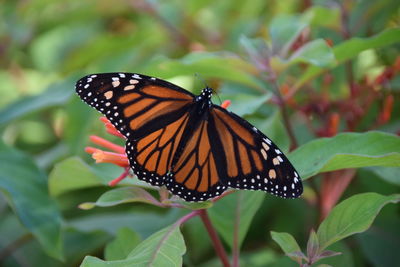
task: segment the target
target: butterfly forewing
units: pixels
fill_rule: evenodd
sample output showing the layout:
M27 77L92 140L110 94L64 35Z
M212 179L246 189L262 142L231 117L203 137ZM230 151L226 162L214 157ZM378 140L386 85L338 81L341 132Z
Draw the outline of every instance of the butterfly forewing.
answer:
M177 86L165 81L151 77L143 75L128 73L107 73L103 74L95 74L84 77L77 82L76 89L79 96L87 103L105 115L124 136L129 139L136 139L144 136L165 126L175 121L187 111L194 98L193 94Z

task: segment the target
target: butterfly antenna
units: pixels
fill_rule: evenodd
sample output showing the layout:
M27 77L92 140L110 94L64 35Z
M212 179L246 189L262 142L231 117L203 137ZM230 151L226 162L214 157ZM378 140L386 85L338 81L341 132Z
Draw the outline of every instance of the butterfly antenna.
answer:
M216 92L213 88L209 87L206 81L199 73L195 73L195 77L198 79L199 79L203 82L204 86L211 89L214 95L215 94L218 98L221 105L222 101L220 97L217 92L217 90Z
M195 73L195 77L203 82L204 86L207 87L208 87L208 85L205 79L204 80L204 76L203 78L199 73Z

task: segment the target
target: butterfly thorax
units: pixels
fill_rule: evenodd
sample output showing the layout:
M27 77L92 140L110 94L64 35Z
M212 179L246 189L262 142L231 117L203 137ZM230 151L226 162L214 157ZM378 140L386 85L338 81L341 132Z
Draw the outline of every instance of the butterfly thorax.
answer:
M212 104L211 99L212 93L212 89L208 87L207 87L203 89L200 95L199 95L195 98L196 106L196 113L199 114L203 114L210 108Z

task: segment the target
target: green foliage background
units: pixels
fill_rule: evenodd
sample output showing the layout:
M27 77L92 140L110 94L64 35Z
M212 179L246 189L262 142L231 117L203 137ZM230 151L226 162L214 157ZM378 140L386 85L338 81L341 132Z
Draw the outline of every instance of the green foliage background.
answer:
M241 262L243 266L297 266L281 252L292 253L300 247L305 251L310 229L316 229L318 241L343 254L320 262L338 266L394 266L400 241L398 205L387 205L369 228L370 224L383 206L399 200L400 175L400 106L398 102L400 85L400 27L400 2L396 0L368 1L267 1L263 0L241 1L161 1L109 0L87 1L70 0L60 1L39 0L25 1L2 0L0 7L0 266L78 266L87 254L108 260L123 260L149 244L141 241L155 233L151 238L155 240L170 228L174 232L172 243L178 244L176 263L188 266L220 266L213 247L199 218L190 219L181 229L185 243L180 239L179 226L173 224L188 211L161 208L143 203L118 204L98 198L110 189L106 184L121 173L121 168L106 164L96 165L83 149L89 144L88 136L95 134L122 145L122 140L108 136L98 120L99 114L82 103L74 93L74 82L89 73L123 71L140 73L167 79L197 94L203 88L203 77L218 93L214 103L227 99L232 101L230 109L254 123L285 151L295 146L287 131L285 117L289 120L299 148L288 155L306 182L303 198L296 200L284 200L259 192L237 192L221 200L209 209L209 215L230 254L232 247L232 230L240 218ZM339 201L345 199L319 227L323 200L325 173L343 169L356 169L355 175ZM357 214L347 214L346 206L371 211L364 220L342 232L335 217L354 219ZM277 87L286 99L286 117L278 103ZM114 192L117 202L137 201L137 195L132 199ZM83 266L98 266L100 259L88 257ZM331 132L331 119L339 117L339 122L335 131ZM93 209L85 210L77 208L81 203L92 203ZM123 185L137 185L136 181L128 180ZM285 235L278 232L290 233L296 241ZM358 232L363 232L345 239L341 239Z

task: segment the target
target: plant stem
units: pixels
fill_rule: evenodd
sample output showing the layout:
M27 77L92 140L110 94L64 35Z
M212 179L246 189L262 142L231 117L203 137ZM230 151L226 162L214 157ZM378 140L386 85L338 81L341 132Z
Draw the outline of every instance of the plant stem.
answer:
M289 118L286 106L285 101L282 97L281 93L280 92L279 87L275 78L270 80L271 81L275 90L276 95L279 101L279 105L281 112L284 124L285 127L290 139L291 143L290 147L290 151L295 149L298 145L297 141L292 128Z
M240 206L242 202L242 194L239 194L236 207L235 210L234 229L233 236L233 247L232 251L233 263L233 267L238 267L239 265L240 248L239 241L239 235L240 215Z
M200 215L200 211L198 210L194 210L196 211L193 211L182 217L177 221L176 222L175 224L181 225L193 217L198 216L196 215Z
M211 239L217 254L222 262L223 266L228 267L230 266L230 264L225 250L210 220L206 209L203 209L198 211L201 219L207 230Z
M23 245L33 239L33 235L30 233L23 235L8 245L2 250L0 252L0 262L2 262L16 250Z

